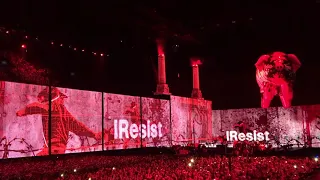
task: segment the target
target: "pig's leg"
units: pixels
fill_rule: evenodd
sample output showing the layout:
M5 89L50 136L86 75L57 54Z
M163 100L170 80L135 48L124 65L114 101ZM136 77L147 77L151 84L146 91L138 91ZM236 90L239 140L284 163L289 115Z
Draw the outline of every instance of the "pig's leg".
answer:
M280 88L281 88L280 93L280 97L282 104L284 108L288 108L291 107L291 102L293 98L293 92L292 87L287 83L283 83L285 84L282 84Z

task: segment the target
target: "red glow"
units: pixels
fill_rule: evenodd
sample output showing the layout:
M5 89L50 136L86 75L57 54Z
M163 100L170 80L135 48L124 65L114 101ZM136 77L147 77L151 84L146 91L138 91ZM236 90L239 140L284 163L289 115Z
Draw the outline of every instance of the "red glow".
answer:
M21 48L26 49L26 45L24 43L23 45L22 43Z
M163 47L159 46L158 47L158 54L162 56L164 56L164 51Z
M60 44L61 48L63 45L64 44Z
M165 41L162 39L157 39L156 41L157 45L158 55L164 55L165 53L164 49Z
M103 57L105 55L101 53L100 56Z
M9 34L9 31L6 31L7 34Z
M201 60L197 58L191 58L191 66L198 66L202 64Z
M28 36L25 36L25 39L28 39Z
M94 52L93 52L94 55L98 54Z
M54 45L54 42L52 40L51 44Z

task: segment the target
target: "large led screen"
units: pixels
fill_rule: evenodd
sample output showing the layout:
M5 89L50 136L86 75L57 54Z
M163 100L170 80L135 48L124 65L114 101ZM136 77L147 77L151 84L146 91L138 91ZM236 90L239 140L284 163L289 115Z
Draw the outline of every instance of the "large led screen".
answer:
M140 148L142 144L142 136L141 126L143 130L145 128L141 124L140 101L140 97L114 94L104 93L104 126L105 132L104 141L104 149L107 150L123 149L136 148Z
M212 115L211 102L206 100L189 98L175 96L171 96L172 126L172 141L174 145L181 145L189 143L195 143L195 144L204 142L211 141L212 137Z
M300 108L304 118L304 124L303 126L305 134L304 137L305 140L307 145L309 146L316 147L320 147L320 105L310 105L308 106L299 106L299 110Z
M213 136L225 136L227 131L233 130L238 131L237 124L244 122L248 130L260 132L269 131L269 135L270 141L274 147L280 147L286 145L292 145L295 147L301 147L304 145L315 147L319 147L320 123L319 117L320 113L320 105L316 105L312 106L297 106L286 109L282 107L274 107L266 109L257 108L245 109L213 110Z
M102 93L87 91L55 87L52 87L51 94L52 98L51 103L52 118L51 119L51 154L77 153L81 152L102 151Z
M164 146L168 147L171 146L171 137L170 114L170 101L168 100L157 99L151 98L144 98L143 96L142 101L142 136L143 140L142 143L144 147L155 147Z
M210 142L212 139L212 102L210 101L205 100L201 99L190 99L189 102L191 102L192 110L192 115L191 120L194 125L194 134L195 142L197 143Z
M0 145L0 158L10 158L34 156L48 155L48 148L47 144L48 136L48 99L43 99L42 96L48 97L48 93L40 93L46 88L45 86L17 83L0 81L0 134L1 140Z

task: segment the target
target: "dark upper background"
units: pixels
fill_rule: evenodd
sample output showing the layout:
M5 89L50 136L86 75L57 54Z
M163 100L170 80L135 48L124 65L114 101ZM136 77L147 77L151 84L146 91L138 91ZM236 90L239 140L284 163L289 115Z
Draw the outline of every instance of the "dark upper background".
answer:
M104 52L109 55L102 59L88 54L37 43L28 44L28 61L40 67L45 67L51 69L62 86L73 88L104 91L112 93L145 96L151 96L156 87L156 79L154 69L157 65L157 54L154 39L159 35L167 37L166 51L167 71L167 81L170 87L170 91L175 95L190 97L192 88L191 68L189 64L189 56L199 56L203 58L204 62L200 69L200 85L204 97L213 102L213 109L260 107L260 101L259 90L255 80L255 69L254 64L260 55L274 51L282 51L296 54L302 63L302 67L298 70L293 105L312 104L320 103L318 66L319 62L320 3L312 0L308 1L283 1L275 3L264 0L251 0L233 1L229 0L211 1L178 1L170 0L135 2L137 1L110 0L108 1L15 1L4 2L0 5L1 25L25 30L32 35L37 35L45 40L54 40ZM276 97L272 105L279 105L280 101Z

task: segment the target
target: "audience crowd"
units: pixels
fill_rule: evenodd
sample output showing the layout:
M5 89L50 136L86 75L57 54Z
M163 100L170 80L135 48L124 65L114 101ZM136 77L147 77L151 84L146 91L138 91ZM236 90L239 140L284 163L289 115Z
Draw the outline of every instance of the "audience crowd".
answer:
M131 156L120 156L84 155L84 156L57 158L50 160L35 160L31 158L19 161L3 162L0 167L0 179L49 179L92 180L99 179L122 180L152 180L181 180L221 180L225 179L236 180L265 179L275 180L296 179L302 179L312 172L316 168L319 166L317 158L312 158L273 157L243 157L209 156L205 157L197 156L182 156L165 155Z

